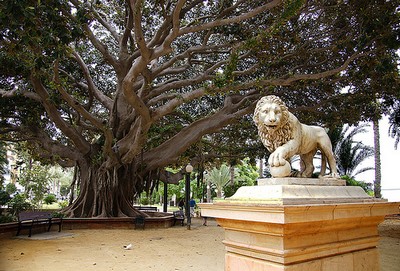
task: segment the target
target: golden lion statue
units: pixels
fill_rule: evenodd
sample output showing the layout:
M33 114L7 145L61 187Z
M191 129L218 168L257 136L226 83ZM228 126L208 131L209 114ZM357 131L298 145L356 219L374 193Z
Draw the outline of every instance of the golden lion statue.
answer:
M271 154L268 160L270 167L280 167L285 166L294 155L300 155L300 172L295 176L300 177L311 177L314 170L313 157L319 149L322 154L322 160L320 177L325 175L327 159L331 172L330 177L339 177L330 139L325 131L322 127L314 126L310 126L300 123L298 119L290 112L283 101L278 96L270 95L261 98L257 104L254 112L253 119L258 129L258 133L262 142Z

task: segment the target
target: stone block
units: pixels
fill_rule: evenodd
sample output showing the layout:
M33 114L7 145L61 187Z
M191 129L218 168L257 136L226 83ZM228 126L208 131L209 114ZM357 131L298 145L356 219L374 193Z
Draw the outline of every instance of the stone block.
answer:
M235 271L269 271L274 270L297 271L323 271L342 270L351 271L368 270L379 271L379 256L377 252L379 237L377 230L378 225L383 221L385 215L399 213L400 203L390 203L370 197L355 187L335 186L273 185L265 185L256 187L242 188L231 198L211 204L200 204L202 216L215 217L220 226L225 229L226 266L224 270Z

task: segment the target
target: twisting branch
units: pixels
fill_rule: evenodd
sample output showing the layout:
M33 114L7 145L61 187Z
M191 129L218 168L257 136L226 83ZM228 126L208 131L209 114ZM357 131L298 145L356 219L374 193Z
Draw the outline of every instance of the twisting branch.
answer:
M282 2L282 0L274 0L270 2L241 15L232 17L233 18L222 19L216 20L200 25L195 26L187 27L184 28L179 31L179 36L185 35L185 34L197 32L210 29L216 27L240 22L253 17L267 10L269 10L280 5Z
M43 105L51 120L55 123L57 127L73 141L75 145L80 151L83 155L90 151L90 146L88 142L83 138L83 136L65 122L58 111L56 107L52 102L50 97L47 91L43 85L40 79L34 75L30 75L30 80L36 92L41 98L41 102Z
M145 59L145 61L149 61L151 56L152 52L147 46L144 36L142 27L141 23L142 17L142 7L143 1L130 0L129 2L130 4L130 8L133 12L134 28L135 39L140 51L141 57Z
M62 86L61 82L59 78L59 65L58 61L55 61L54 66L54 82L56 83L56 87L66 102L82 116L95 126L97 128L102 131L105 137L105 146L103 150L106 154L112 154L111 150L113 138L111 130L107 128L102 121L91 114L65 91L65 90Z
M89 70L86 64L80 56L75 50L72 50L72 53L82 70L86 80L88 84L88 88L89 90L97 99L99 101L110 111L112 110L113 102L113 100L100 91L94 83L89 71Z
M149 168L156 167L161 167L175 162L182 153L191 145L199 140L203 135L219 131L223 127L239 117L249 113L253 110L252 106L242 106L246 103L255 104L259 96L259 94L255 91L250 91L248 95L235 95L235 97L227 97L223 108L209 116L198 120L192 123L188 126L184 128L178 133L157 147L144 154L144 161Z
M91 5L91 9L93 13L101 25L102 25L109 31L111 35L115 40L117 43L120 39L120 35L117 32L114 27L113 27L103 18L101 14L98 13L95 9L93 5ZM106 17L105 14L104 17Z
M155 49L154 52L152 59L155 59L170 52L171 50L171 45L174 39L179 36L180 19L180 15L183 7L186 1L184 0L179 0L174 9L172 15L172 31L166 36L162 45Z
M185 93L178 95L178 94L171 100L166 104L163 106L158 107L154 112L151 118L155 121L166 115L170 113L176 108L184 103L188 102L201 97L205 95L205 88L200 88L193 91L186 93Z
M329 70L317 73L311 74L299 74L290 76L286 76L274 79L262 80L261 79L258 83L261 85L268 86L266 85L284 86L288 86L297 81L304 80L315 80L332 76L341 72L345 70L349 66L352 61L365 55L367 54L365 53L355 53L352 55L344 61L342 65L336 68Z
M130 5L128 5L126 10L127 14L126 18L125 29L119 44L120 44L121 49L120 50L121 54L128 56L129 52L128 51L128 42L131 37L132 39L131 31L132 33L133 25L133 12Z

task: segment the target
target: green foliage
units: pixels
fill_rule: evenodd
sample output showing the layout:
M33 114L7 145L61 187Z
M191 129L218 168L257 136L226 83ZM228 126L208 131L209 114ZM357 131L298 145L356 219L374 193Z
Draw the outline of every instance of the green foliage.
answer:
M8 183L5 188L5 191L11 195L17 192L17 188L15 184L13 183Z
M6 191L1 189L0 192L0 206L5 205L11 198L10 194Z
M346 180L346 185L349 186L358 186L362 187L367 194L372 195L373 195L372 184L363 182L364 181L358 181L346 175L341 177L342 179Z
M27 210L33 208L32 204L28 202L27 198L25 194L16 194L8 203L9 208L11 209L11 213L13 216L17 216L19 213L19 212Z
M62 209L68 206L69 202L66 200L62 201L59 201L58 204L61 209Z
M0 214L0 224L3 223L9 223L15 221L15 217L11 214L7 214L9 213L5 214Z
M63 197L67 197L70 191L70 185L68 184L62 184L60 188L60 195Z
M302 8L306 1L302 0L287 0L285 1L284 2L283 9L280 16L275 22L273 27L273 31L277 31L281 25L286 23L288 20L292 18L299 13L300 9Z
M4 180L4 176L2 176L6 173L7 165L8 165L7 154L6 146L5 142L1 141L0 142L0 187L1 187Z
M256 166L249 163L249 158L246 158L237 165L235 169L235 175L234 184L229 184L224 187L224 195L225 197L229 197L235 194L237 190L238 189L242 186L252 186L256 184L257 179L259 176L259 174Z
M52 215L52 217L57 218L64 218L65 216L65 214L61 212L53 212Z
M369 170L373 170L375 168L371 167L359 168L359 165L365 160L370 157L374 156L374 150L371 146L367 146L362 143L355 140L354 137L359 134L366 132L366 127L369 125L360 125L350 130L350 126L346 126L345 128L340 127L329 131L329 133L333 147L334 152L337 158L337 165L338 171L340 175L346 175L352 178L361 173Z
M251 164L249 158L247 158L243 160L236 166L237 170L237 175L235 179L236 179L245 184L251 186L256 184L256 181L259 176L259 174L257 168L255 164Z
M234 82L234 73L237 69L238 62L238 58L239 56L237 52L233 52L230 56L229 60L224 70L220 72L217 72L213 83L217 88L221 88L228 85L232 85Z
M217 193L217 197L221 197L224 186L226 186L230 179L230 168L226 164L222 164L219 168L214 168L206 175L206 179L212 184L213 184L218 191Z
M41 166L39 163L34 163L22 170L21 174L18 179L18 182L25 188L25 192L29 197L32 203L37 206L41 205L45 195L47 192L50 181L50 177L48 171L48 167Z
M145 194L141 196L140 199L140 204L143 205L147 205L151 204L151 199Z
M397 149L399 141L400 141L400 101L397 101L394 106L392 111L390 112L389 119L389 136L390 136L395 139L394 148Z
M244 158L246 159L240 161L237 165L229 167L225 164L223 164L218 168L213 168L205 178L218 190L217 196L221 198L221 192L224 191L224 197L230 197L236 192L239 187L244 186L254 186L259 175L256 166L251 164L249 158ZM233 171L233 177L232 174L232 169Z
M72 41L82 35L82 29L67 14L71 8L67 1L49 0L23 0L19 1L0 1L0 24L2 43L2 54L0 54L0 59L2 63L6 63L9 65L2 65L1 70L3 74L8 74L12 73L11 66L15 66L20 69L20 73L28 73L30 69L42 69L52 64L51 59L62 55L67 52L67 45Z
M55 195L53 194L49 194L45 196L43 200L44 203L48 205L50 205L58 201L57 200L57 199Z

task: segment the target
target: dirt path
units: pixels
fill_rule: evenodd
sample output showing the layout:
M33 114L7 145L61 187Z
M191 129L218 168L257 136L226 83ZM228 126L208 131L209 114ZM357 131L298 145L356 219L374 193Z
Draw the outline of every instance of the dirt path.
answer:
M73 270L112 270L121 271L125 270L184 271L220 271L224 270L224 248L222 243L223 235L223 229L217 226L215 221L209 221L209 226L203 227L199 219L193 219L192 230L188 231L185 227L177 226L167 229L125 230L86 230L62 231L62 238L46 240L38 240L23 238L16 238L1 240L0 251L0 271L10 271L29 270L33 271L52 270L62 271ZM400 271L400 220L386 220L380 227L381 241L379 247L381 255L382 271ZM132 244L132 250L125 250L122 246Z
M381 223L379 227L380 241L378 246L381 258L381 271L400 271L400 219L388 219Z

